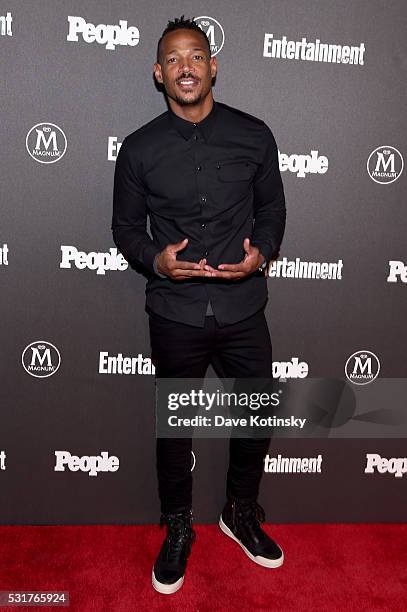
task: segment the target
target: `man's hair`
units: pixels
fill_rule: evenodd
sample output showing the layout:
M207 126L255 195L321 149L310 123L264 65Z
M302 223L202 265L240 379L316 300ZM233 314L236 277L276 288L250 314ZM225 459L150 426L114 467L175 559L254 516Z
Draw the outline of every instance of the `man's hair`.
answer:
M199 32L204 38L208 47L209 57L211 56L211 49L209 40L206 34L198 25L194 20L194 16L190 19L184 19L184 14L180 18L176 18L172 21L168 21L168 23L159 40L157 46L157 63L160 63L160 51L161 43L165 35L170 32L174 31L178 29L187 29Z

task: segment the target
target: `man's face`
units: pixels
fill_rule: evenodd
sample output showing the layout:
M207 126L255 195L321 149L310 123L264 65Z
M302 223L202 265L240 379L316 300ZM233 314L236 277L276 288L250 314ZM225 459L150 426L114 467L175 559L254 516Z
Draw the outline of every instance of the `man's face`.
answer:
M198 104L208 95L212 86L212 79L216 74L217 67L216 58L211 58L203 36L192 30L180 29L166 34L161 42L160 57L160 63L154 63L154 73L158 82L163 83L168 97L174 100L181 106Z

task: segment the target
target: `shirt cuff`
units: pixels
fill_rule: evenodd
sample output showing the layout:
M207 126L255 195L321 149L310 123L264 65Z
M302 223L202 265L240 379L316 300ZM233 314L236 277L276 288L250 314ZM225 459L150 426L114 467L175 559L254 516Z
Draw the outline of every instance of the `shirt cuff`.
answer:
M166 278L166 275L163 274L158 271L157 267L157 263L156 261L159 254L158 252L154 258L153 262L153 266L154 272L155 274L162 278Z
M250 245L257 247L259 250L260 254L264 256L265 260L268 262L272 259L276 258L279 254L279 250L277 251L267 244L256 240L252 240Z

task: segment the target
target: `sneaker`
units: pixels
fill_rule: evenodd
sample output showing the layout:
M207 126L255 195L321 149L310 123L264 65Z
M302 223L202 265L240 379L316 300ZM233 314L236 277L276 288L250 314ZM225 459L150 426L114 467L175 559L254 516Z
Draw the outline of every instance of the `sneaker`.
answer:
M283 550L270 538L260 525L265 519L264 509L255 501L244 502L240 500L228 500L220 516L219 525L223 532L238 543L250 559L261 566L269 568L276 568L282 565L284 560Z
M165 523L167 526L167 534L154 565L152 573L152 584L155 590L164 594L171 594L180 589L183 583L187 564L187 560L191 552L192 544L196 538L196 534L192 527L192 510L187 510L179 513L169 514L161 514L160 521L160 529Z

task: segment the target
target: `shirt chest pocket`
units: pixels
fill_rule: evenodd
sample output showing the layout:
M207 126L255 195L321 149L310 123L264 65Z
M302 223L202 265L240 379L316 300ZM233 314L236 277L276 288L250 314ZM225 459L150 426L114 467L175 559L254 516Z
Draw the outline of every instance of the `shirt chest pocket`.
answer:
M223 183L248 182L253 178L256 168L255 164L251 162L242 160L227 160L223 161L216 162L216 171L218 180Z

